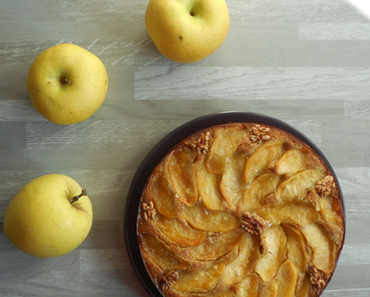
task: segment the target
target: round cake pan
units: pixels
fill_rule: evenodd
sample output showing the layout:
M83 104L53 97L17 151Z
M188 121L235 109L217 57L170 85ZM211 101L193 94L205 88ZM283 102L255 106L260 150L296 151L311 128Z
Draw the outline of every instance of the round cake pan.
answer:
M137 216L141 194L151 173L158 164L174 146L186 138L199 131L209 127L224 124L241 122L245 122L266 125L278 128L291 134L312 148L322 159L326 164L336 180L339 190L342 203L344 210L344 204L342 191L337 177L332 167L326 157L316 145L310 139L297 129L281 120L261 114L246 112L223 112L203 116L190 121L180 126L172 131L155 145L141 163L132 181L128 194L124 222L125 243L130 261L138 278L150 296L157 297L163 296L152 281L144 265L141 255L137 238Z

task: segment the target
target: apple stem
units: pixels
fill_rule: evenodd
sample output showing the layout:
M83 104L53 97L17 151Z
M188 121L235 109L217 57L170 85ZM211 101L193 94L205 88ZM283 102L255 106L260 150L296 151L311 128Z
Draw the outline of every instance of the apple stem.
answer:
M81 198L83 196L87 196L87 192L86 189L82 189L82 190L81 194L77 195L72 197L70 201L71 204L79 200L79 198Z
M67 78L66 77L62 79L62 84L66 84L67 82L68 85L72 85L72 81L71 81Z

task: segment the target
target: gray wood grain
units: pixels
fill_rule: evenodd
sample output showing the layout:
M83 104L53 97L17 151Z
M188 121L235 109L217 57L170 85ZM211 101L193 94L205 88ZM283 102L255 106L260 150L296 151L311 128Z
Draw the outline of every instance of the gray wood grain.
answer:
M268 0L264 1L229 1L228 5L232 19L253 22L275 22L279 23L283 22L347 22L356 21L369 22L365 15L360 14L356 5L349 5L348 1L344 0L315 0L311 1L303 0L293 1L295 0L279 1Z
M370 265L370 244L345 244L341 255L339 260L338 265Z
M259 99L305 99L326 100L330 99L349 100L365 100L370 93L370 68L335 67L205 67L195 70L193 66L176 65L168 67L156 66L140 67L135 74L135 100L168 100L175 99L190 100L211 99L236 100Z
M370 40L370 23L344 23L340 24L336 23L301 23L298 30L299 34L299 39L304 40Z

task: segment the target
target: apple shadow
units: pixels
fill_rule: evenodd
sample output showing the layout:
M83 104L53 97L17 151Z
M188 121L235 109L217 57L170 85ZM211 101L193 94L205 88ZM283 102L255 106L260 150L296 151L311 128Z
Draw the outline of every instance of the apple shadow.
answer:
M123 221L102 221L98 220L93 222L92 228L88 236L78 249L80 251L81 265L81 270L91 273L96 274L100 271L104 271L105 276L104 278L107 285L111 285L113 290L121 290L128 296L147 296L148 294L142 285L135 272L131 264L126 247L124 239L123 225Z
M20 100L24 102L29 106L32 106L31 102L30 102L26 84L29 66L13 66L9 67L3 67L6 69L0 73L0 87L2 90L2 95L8 100Z

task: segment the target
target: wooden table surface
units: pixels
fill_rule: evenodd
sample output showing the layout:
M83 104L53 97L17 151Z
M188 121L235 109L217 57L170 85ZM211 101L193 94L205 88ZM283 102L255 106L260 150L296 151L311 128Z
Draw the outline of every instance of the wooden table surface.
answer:
M124 214L129 186L138 167L148 152L159 140L176 127L202 115L230 110L262 113L280 119L297 128L314 141L327 157L339 178L344 195L347 214L347 233L345 245L334 276L323 296L370 296L370 200L369 195L370 165L370 5L364 0L226 0L230 15L230 30L225 42L214 54L199 62L187 65L174 63L161 56L148 36L145 28L144 15L148 0L80 0L0 0L0 296L149 296L138 280L128 258L124 236ZM3 216L7 205L20 188L30 180L47 173L61 173L71 176L88 189L94 210L93 229L81 246L67 255L51 259L37 259L18 251L6 238L3 231ZM109 90L104 104L90 119L78 124L67 126L56 125L44 119L32 106L26 88L26 77L31 63L43 50L60 43L74 43L92 52L104 62L109 76Z

